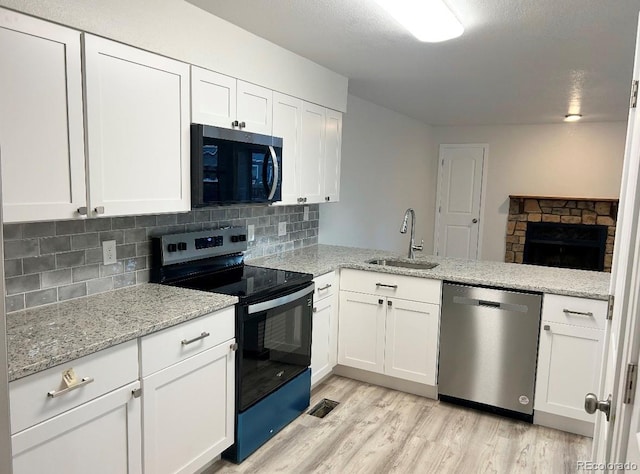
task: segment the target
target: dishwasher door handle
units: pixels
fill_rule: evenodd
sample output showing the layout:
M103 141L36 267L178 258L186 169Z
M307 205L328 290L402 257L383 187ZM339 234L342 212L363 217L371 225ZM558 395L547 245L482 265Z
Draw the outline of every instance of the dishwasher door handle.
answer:
M512 311L524 313L528 313L528 307L525 305L509 303L504 303L487 300L457 296L453 296L453 303L470 306L481 307L487 307L496 309L504 311Z

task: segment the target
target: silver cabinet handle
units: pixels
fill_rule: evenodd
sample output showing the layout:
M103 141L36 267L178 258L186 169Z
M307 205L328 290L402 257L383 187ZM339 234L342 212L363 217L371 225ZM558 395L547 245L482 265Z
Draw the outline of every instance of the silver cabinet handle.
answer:
M234 343L230 345L230 349L233 351L237 351L238 347L238 343Z
M243 121L244 122L240 122L239 125L239 126L241 129L246 127L246 123Z
M303 200L304 203L308 202L307 201L307 197L304 197Z
M210 333L203 331L201 335L189 340L185 339L181 341L182 346L183 345L188 345L192 343L196 342L210 336Z
M325 199L325 201L329 202L331 198L329 197L331 196L326 196Z
M231 125L234 128L239 126L239 122L236 120L232 122Z
M81 387L89 384L94 382L94 378L90 377L86 377L81 379L81 381L64 389L56 391L55 390L47 392L47 397L52 398L56 398L66 394Z
M378 299L378 304L381 305L385 302L384 301L383 299Z
M317 287L317 291L321 291L326 290L332 287L332 284L326 284L325 286L318 288Z
M317 307L313 307L312 312L315 313L317 312Z
M104 214L105 211L104 206L97 206L99 207L95 207L94 210L97 214Z
M546 331L550 331L551 330L550 325L544 325L543 329Z
M397 289L398 287L398 285L391 285L379 283L376 283L376 287L382 287L386 288Z
M593 313L591 312L587 312L573 311L565 308L564 310L563 308L563 313L567 314L572 314L580 316L591 317L593 317Z
M392 305L392 301L390 300L388 300L387 303L390 308Z
M478 220L479 219L476 218L472 219L472 223L474 223L474 224L478 222Z
M85 216L88 214L88 210L86 206L82 206L84 207L80 207L77 209L77 213L80 215Z

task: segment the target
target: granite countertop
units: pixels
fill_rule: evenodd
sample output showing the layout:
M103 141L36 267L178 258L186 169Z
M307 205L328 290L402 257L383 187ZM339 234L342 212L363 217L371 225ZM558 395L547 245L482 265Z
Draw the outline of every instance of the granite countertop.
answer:
M7 331L9 382L14 380L145 335L235 304L238 297L154 284L145 284L110 292L7 314Z
M498 287L604 300L608 298L610 277L609 273L487 261L466 260L433 256L416 253L416 261L436 262L438 266L430 270L416 270L367 264L368 260L392 257L407 260L404 256L400 257L396 254L386 251L326 245L317 245L283 253L273 256L252 259L246 263L276 268L311 273L316 276L341 268L349 268L443 280L454 282Z

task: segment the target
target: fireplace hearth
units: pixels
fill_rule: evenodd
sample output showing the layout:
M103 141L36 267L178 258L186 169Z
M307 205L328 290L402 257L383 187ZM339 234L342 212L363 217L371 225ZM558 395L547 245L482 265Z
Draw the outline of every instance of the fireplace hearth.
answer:
M540 265L611 272L618 205L618 199L603 199L546 197L532 196L510 196L509 211L506 231L505 262L514 263L526 263Z

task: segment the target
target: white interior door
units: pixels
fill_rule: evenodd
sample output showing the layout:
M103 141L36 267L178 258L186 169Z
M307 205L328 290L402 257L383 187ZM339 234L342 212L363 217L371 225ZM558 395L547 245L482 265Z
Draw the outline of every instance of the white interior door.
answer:
M618 224L615 241L610 294L614 295L615 303L612 318L605 328L605 345L603 350L601 382L598 397L601 402L611 397L611 417L609 422L601 411L597 413L592 458L597 463L622 462L626 459L627 446L631 439L629 424L634 404L625 402L622 386L625 382L625 370L632 357L634 345L637 359L637 341L633 340L634 330L638 317L638 302L640 298L640 290L638 283L640 242L638 238L638 215L640 211L640 188L637 183L640 176L640 123L636 118L636 109L632 107L629 114L618 219ZM637 81L640 77L640 52L636 46L636 52L633 78Z
M439 181L438 190L435 244L435 254L441 256L474 259L478 258L479 247L482 187L488 145L468 145L440 145Z

